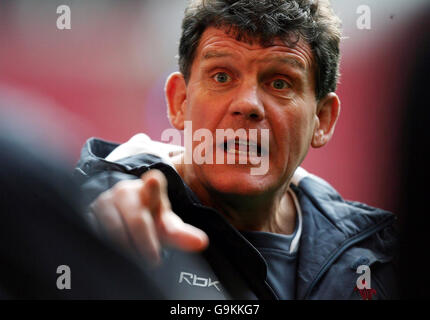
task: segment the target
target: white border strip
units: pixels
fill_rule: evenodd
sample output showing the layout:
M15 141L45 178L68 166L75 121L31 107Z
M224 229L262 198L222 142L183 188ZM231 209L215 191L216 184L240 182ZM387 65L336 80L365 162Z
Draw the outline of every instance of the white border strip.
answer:
M296 252L298 251L300 236L301 238L302 228L302 213L301 208L296 195L290 188L286 191L289 192L293 199L296 208L298 219L298 228L296 234L291 242L290 249L289 253L291 254Z
M311 176L311 174L303 168L301 167L297 167L296 171L294 173L292 179L291 177L291 181L294 185L298 186L303 178Z

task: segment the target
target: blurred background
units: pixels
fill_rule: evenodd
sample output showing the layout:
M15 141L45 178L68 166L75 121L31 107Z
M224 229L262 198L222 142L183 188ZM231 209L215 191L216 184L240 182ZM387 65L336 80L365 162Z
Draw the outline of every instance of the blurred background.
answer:
M163 89L168 73L178 70L176 57L185 0L30 0L0 0L0 107L2 111L20 119L22 129L38 130L44 137L44 143L57 147L74 166L78 159L81 147L87 138L94 136L117 142L124 142L137 132L146 132L152 139L160 140L162 131L170 126L167 120ZM310 151L302 167L326 179L346 198L360 201L397 212L401 187L402 157L404 152L403 133L405 112L414 106L410 103L414 73L427 58L417 58L425 45L419 35L428 30L430 2L426 0L333 0L334 10L343 21L344 38L342 42L341 81L337 90L342 102L342 109L335 136L325 148ZM57 7L61 5L68 5L71 10L71 30L57 30ZM356 12L360 5L367 5L370 10L370 29L359 29L356 24L363 12Z

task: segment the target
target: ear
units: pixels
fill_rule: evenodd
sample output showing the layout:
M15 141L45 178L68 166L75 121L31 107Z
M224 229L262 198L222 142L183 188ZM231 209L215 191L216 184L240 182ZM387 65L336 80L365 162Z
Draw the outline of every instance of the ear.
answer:
M180 130L184 129L185 112L186 100L186 85L185 80L181 72L174 72L167 78L165 86L165 93L168 110L168 116L171 123L176 129Z
M340 101L338 96L334 92L330 92L323 98L318 102L317 109L317 119L311 144L313 148L318 148L324 146L331 138L334 132L335 126L340 113Z

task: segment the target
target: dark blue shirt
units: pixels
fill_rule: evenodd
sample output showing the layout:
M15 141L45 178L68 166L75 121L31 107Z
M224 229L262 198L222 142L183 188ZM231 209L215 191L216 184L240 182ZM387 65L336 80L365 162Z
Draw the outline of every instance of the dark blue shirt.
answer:
M287 300L295 298L295 280L296 272L297 252L290 253L290 245L295 233L291 235L286 235L264 232L247 231L242 233L251 244L257 248L264 258L268 266L267 279L268 282L279 298Z
M301 231L301 211L295 195L291 192L296 206L296 210L298 214L298 218L294 232L290 235L286 235L267 232L251 231L243 231L242 234L253 246L257 248L266 261L267 267L267 282L275 292L279 299L288 300L295 299L296 285L297 251L298 249L296 244L299 239Z

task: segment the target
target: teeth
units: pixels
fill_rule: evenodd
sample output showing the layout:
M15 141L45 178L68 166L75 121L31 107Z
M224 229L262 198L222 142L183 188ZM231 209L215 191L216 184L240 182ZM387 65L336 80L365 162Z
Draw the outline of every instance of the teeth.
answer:
M257 143L245 140L237 140L233 141L229 141L224 143L224 148L226 152L231 154L249 156L253 157L257 157L261 156L259 153L258 148L259 150L258 145ZM243 149L245 150L240 150Z
M239 141L235 143L237 144L246 146L250 145L248 146L257 146L257 144L252 142L243 141Z
M227 149L227 153L238 154L247 155L249 154L251 156L257 156L259 155L255 152L250 150L250 152L249 153L245 151L237 150L234 146L232 147L231 147Z

